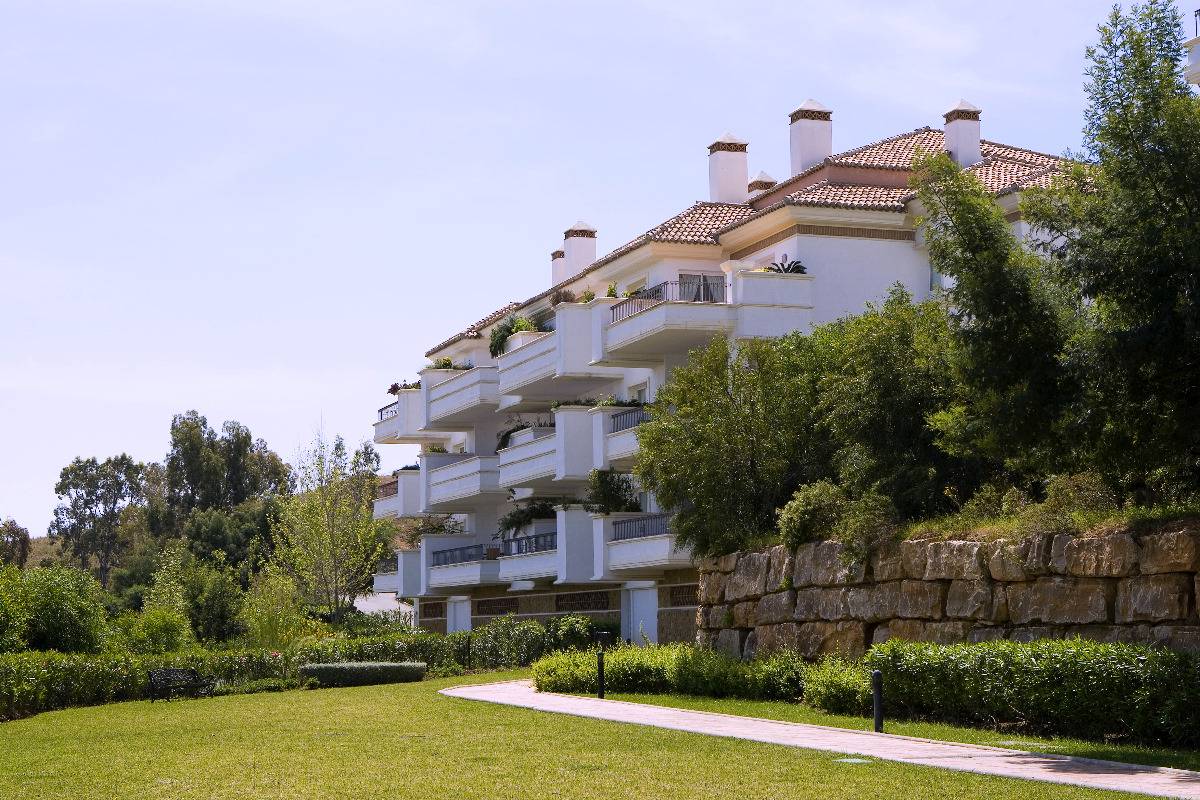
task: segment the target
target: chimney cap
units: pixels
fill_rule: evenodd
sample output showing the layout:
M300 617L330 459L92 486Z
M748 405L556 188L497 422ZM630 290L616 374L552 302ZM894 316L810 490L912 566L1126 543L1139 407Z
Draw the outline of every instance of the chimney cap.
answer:
M566 238L580 237L581 238L596 238L596 229L584 221L580 220L565 231L564 236Z
M739 139L731 133L727 132L710 145L708 149L710 155L718 151L737 152L746 152L748 148L748 142Z
M565 258L565 251L561 249L552 251L551 256L552 261L555 260Z
M975 106L964 99L960 99L957 105L956 105L944 114L944 118L947 123L959 120L971 120L978 121L983 110Z
M790 114L790 122L794 123L802 119L816 120L821 121L831 121L833 111L816 100L809 98Z
M748 184L748 191L752 192L766 190L776 186L778 182L764 171L760 171L756 177Z

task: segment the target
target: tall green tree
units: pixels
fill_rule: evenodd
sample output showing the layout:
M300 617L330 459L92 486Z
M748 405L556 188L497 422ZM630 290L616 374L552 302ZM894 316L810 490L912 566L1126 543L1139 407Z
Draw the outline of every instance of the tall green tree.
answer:
M121 521L125 509L138 501L141 495L140 477L143 467L125 453L100 462L96 458L83 459L77 458L61 471L55 490L60 501L48 531L51 538L62 543L85 570L90 568L93 558L101 585L107 587L110 575L119 554Z
M0 523L0 564L8 563L23 569L28 560L32 545L32 541L29 531L14 520L10 518Z
M1029 192L1022 210L1045 241L1043 248L1064 286L1077 290L1087 302L1087 329L1061 356L1066 367L1086 385L1070 421L1097 430L1094 460L1098 467L1148 498L1194 493L1200 486L1200 315L1200 101L1181 75L1182 25L1175 4L1169 0L1148 0L1124 13L1116 8L1099 29L1099 43L1088 50L1084 147L1081 162L1050 189Z
M278 557L309 601L334 621L340 620L353 605L356 596L369 591L376 564L392 537L393 529L388 520L374 518L372 512L380 458L370 443L364 443L352 454L348 453L344 441L338 436L330 446L320 436L295 468L296 493L280 502L278 515L272 526Z
M1016 237L995 199L973 175L960 169L948 156L941 154L917 161L914 181L924 213L921 218L932 268L954 280L948 292L950 325L954 346L945 350L954 369L958 391L932 420L945 451L960 456L978 455L1004 462L1013 473L1028 475L1068 469L1078 464L1078 448L1088 439L1077 429L1063 436L1062 417L1079 389L1071 374L1063 370L1060 359L1084 310L1077 293L1064 292L1048 275L1048 266Z

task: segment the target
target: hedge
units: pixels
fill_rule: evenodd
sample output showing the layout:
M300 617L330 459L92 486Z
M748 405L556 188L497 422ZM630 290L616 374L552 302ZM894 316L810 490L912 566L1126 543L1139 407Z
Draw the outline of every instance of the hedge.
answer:
M605 653L605 686L608 691L632 693L675 693L722 697L729 696L756 699L795 700L803 691L804 662L791 654L782 653L750 662L743 662L713 651L682 644L659 646L621 646ZM594 693L597 688L597 659L594 651L556 653L545 657L532 664L533 683L538 690L568 693Z
M305 664L298 669L301 678L313 680L321 687L347 687L421 681L426 673L426 664L417 662L362 662L351 663Z
M48 710L146 698L148 670L165 667L190 667L207 676L236 686L266 679L293 679L302 664L377 661L426 663L432 666L448 666L454 663L452 648L446 638L429 632L352 640L331 639L283 653L267 650L190 651L163 655L104 654L95 655L34 651L0 655L0 720L10 720Z
M1019 643L1005 640L975 644L939 645L892 640L871 649L864 658L863 670L879 669L883 676L885 708L888 714L986 726L1015 725L1036 733L1094 739L1118 738L1141 742L1191 746L1200 745L1200 655L1142 646L1100 643L1079 639Z

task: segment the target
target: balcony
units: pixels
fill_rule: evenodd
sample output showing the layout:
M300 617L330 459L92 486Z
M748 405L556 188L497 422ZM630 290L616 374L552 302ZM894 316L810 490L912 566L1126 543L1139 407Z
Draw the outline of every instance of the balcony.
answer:
M499 394L510 396L505 403L505 410L521 411L541 407L556 399L587 396L605 384L621 377L620 369L592 365L594 331L592 322L593 306L608 308L607 304L593 300L593 304L563 303L555 308L555 330L545 333L516 334L510 339L508 350L496 360L499 371Z
M431 551L428 584L429 588L442 588L484 585L498 583L499 562L499 548L494 544L475 544L464 546Z
M558 576L558 559L558 536L556 530L504 540L501 544L501 554L499 560L499 579L508 582Z
M604 540L604 565L607 572L628 576L654 575L667 570L685 568L693 565L690 549L678 547L674 535L669 528L670 514L624 514L599 519L605 520L597 529L597 536Z
M373 592L378 593L394 593L398 591L400 583L399 572L382 572L374 574L373 581Z
M398 470L396 475L381 481L374 505L374 518L400 517L413 516L420 513L420 490L421 480L420 471L416 469Z
M1200 9L1196 14L1196 25L1195 29L1196 37L1186 42L1184 46L1188 51L1189 55L1188 62L1185 68L1185 75L1188 82L1195 84L1200 85Z
M413 597L421 594L421 577L420 554L418 550L401 550L396 552L396 571L390 571L377 573L374 578L373 591L383 593L394 593L399 597Z
M604 407L590 410L593 415L593 436L594 468L599 469L616 469L620 471L629 471L632 467L638 448L636 432L639 425L649 419L649 413L640 407L623 408L617 407Z
M586 482L592 465L592 447L591 424L588 409L577 406L561 406L554 411L555 424L553 428L532 428L517 432L511 438L511 444L498 453L500 469L499 486L506 488L554 489L562 493Z
M428 513L471 513L484 506L494 505L503 501L507 493L499 487L499 461L497 456L476 456L472 454L448 454L426 453L421 455L423 468L421 472L422 511Z
M494 420L499 401L498 369L494 366L478 366L463 370L422 370L422 389L425 399L425 429L432 431L459 431L475 424Z
M441 442L446 439L445 433L424 432L424 407L420 389L404 389L399 391L394 402L379 409L377 413L377 420L374 424L374 442L378 444L419 444Z
M604 332L604 359L606 363L635 365L661 362L666 355L681 354L705 345L718 333L732 331L736 322L735 309L729 304L724 276L698 276L667 282L642 290L611 308L611 318Z

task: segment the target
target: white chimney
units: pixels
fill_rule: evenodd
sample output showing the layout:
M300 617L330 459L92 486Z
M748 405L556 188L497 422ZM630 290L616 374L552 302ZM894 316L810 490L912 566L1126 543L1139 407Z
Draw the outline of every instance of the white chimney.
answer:
M755 193L768 190L774 187L777 183L773 178L764 171L760 171L756 177L748 184L748 192L752 194Z
M832 111L813 99L808 99L801 106L791 113L789 130L790 138L791 167L793 175L801 173L819 164L832 155Z
M559 249L552 252L551 257L552 277L551 286L556 286L567 278L565 254L564 250Z
M551 263L562 263L561 275L556 269L554 276L555 285L576 275L595 261L597 255L596 230L585 222L577 221L564 235L563 258Z
M945 113L945 147L955 162L962 167L968 167L982 160L980 144L980 125L981 109L961 99L956 106Z
M727 133L709 146L709 168L710 200L714 202L733 203L744 203L747 198L748 172L747 152L748 144Z

